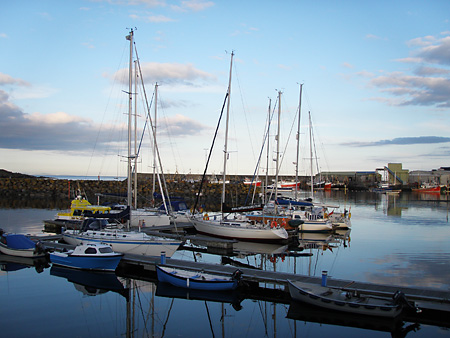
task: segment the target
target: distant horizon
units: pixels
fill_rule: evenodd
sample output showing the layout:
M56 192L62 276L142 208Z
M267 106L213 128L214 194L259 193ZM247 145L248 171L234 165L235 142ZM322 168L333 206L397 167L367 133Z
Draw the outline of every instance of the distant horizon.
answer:
M2 168L4 170L11 173L16 174L20 174L38 177L55 178L59 179L70 178L83 178L87 180L95 180L99 178L102 180L123 180L128 177L125 175L118 176L116 175L72 175L40 174L34 174L23 172L17 172ZM359 173L370 172L374 172L383 170L383 167L379 167L373 170L352 170L330 171L323 171L314 175L314 176L319 175L325 173L341 173L352 172ZM445 171L445 168L450 168L450 166L440 166L440 167L427 170L421 169L414 169L402 168L410 172L414 172L421 171L430 172L442 170ZM199 176L203 175L203 173L176 173L168 172L163 175L192 175ZM244 176L250 178L254 175L252 174L235 173L231 173L226 176ZM279 174L280 177L296 177L295 173L291 174ZM218 173L206 173L207 176L222 176L222 174ZM148 175L152 175L154 172L138 172L138 174ZM299 173L298 177L308 177L311 175L300 175ZM272 177L277 176L274 174L270 174L267 176ZM259 177L264 177L267 175L256 175Z

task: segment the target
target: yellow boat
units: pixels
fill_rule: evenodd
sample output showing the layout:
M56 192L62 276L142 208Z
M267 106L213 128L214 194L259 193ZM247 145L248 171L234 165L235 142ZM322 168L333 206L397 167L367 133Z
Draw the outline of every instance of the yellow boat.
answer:
M84 197L79 196L71 202L71 207L69 212L63 212L57 213L56 220L67 220L80 221L87 217L97 214L102 214L111 212L111 208L107 206L97 205L93 205L88 201Z

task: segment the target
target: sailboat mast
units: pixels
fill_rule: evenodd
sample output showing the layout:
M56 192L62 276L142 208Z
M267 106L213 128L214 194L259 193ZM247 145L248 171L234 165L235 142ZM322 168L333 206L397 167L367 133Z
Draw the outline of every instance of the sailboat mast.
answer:
M266 203L268 188L268 180L269 164L270 148L269 150L270 140L269 134L270 130L271 108L271 100L269 97L268 116L268 120L267 118L268 123L267 130L267 142L266 169L266 177L264 191L264 195L263 202Z
M276 169L275 190L275 200L277 199L278 193L278 186L279 166L279 161L280 153L279 149L280 145L280 131L281 111L281 96L282 92L278 90L278 126L276 138L277 142L276 161ZM275 205L275 209L277 207L276 203Z
M156 128L157 114L158 94L158 85L156 82L155 87L155 106L154 113L153 134L153 156L154 154L153 161L153 181L152 196L154 196L156 184L156 146L157 148L156 139Z
M137 153L138 155L137 146L137 99L135 99L134 102L134 133L134 189L133 187L134 194L133 192L134 198L134 208L137 209L137 166L138 158ZM137 61L135 61L135 84L136 96L137 94L137 73L138 75L137 68Z
M299 104L298 113L298 126L296 140L297 138L297 149L296 160L295 181L296 185L295 190L295 198L297 201L298 189L298 179L299 159L300 151L299 147L300 143L300 134L301 114L301 110L302 90L303 84L300 84Z
M232 68L234 52L232 50L231 55L230 67L229 76L229 81L227 95L227 104L226 125L225 136L224 153L224 157L223 180L222 197L221 202L221 212L223 215L223 206L225 202L226 180L226 167L228 156L228 144L227 146L228 140L229 120L230 100L231 90Z
M128 109L129 107L128 116L128 158L127 179L127 206L132 206L132 182L131 178L132 168L131 139L132 129L131 131L132 119L132 92L133 64L133 29L131 29L129 35L125 38L130 41L130 49L129 72L129 90L128 94L129 98L129 102Z
M312 128L311 115L309 110L309 123L310 141L310 168L311 172L310 176L311 192L311 197L312 199L314 194L313 177L313 160L312 141Z

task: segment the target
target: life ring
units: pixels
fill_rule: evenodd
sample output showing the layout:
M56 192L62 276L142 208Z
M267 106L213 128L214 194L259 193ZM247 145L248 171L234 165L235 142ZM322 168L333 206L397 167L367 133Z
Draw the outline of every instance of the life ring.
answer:
M278 226L277 222L274 220L271 222L271 228L274 228Z
M282 227L286 227L287 225L286 219L284 218L283 218L281 223L282 225Z
M206 214L203 216L203 220L209 220L209 218L208 214Z

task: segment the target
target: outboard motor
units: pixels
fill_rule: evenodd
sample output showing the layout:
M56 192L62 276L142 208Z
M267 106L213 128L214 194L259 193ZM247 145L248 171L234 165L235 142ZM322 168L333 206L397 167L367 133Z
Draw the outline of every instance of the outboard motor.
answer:
M240 281L241 279L241 277L243 273L241 270L237 269L237 271L236 269L232 275L232 279L235 280L236 280Z
M417 313L423 312L422 311L422 310L415 306L414 302L412 302L408 301L405 295L402 291L398 290L399 291L396 291L392 297L395 304L397 305L401 305L404 307L408 309L413 310Z

